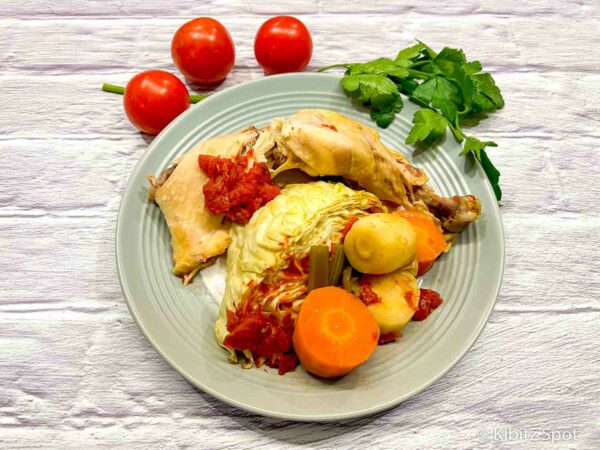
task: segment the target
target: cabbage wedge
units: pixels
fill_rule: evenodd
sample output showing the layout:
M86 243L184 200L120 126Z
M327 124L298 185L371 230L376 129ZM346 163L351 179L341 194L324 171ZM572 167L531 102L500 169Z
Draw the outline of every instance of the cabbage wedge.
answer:
M256 362L256 355L246 348L232 348L225 345L226 338L233 330L231 325L234 318L242 322L246 313L259 311L263 314L273 316L282 321L288 316L294 321L299 307L307 292L307 256L312 245L330 245L341 241L344 228L351 218L385 210L380 200L370 192L353 190L343 184L319 181L303 184L292 184L283 188L280 195L258 210L246 226L233 224L231 228L231 243L228 251L226 288L215 330L217 341L231 352L231 361L237 362L237 350L241 351L250 365Z

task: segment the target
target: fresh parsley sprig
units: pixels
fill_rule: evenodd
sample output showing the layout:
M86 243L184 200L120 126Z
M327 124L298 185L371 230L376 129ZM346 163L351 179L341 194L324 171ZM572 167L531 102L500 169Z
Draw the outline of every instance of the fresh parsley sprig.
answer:
M502 194L499 184L500 173L492 163L484 148L498 146L493 142L480 140L465 133L460 125L470 121L484 119L486 113L492 112L503 107L505 102L491 74L483 72L480 61L467 61L463 51L446 47L438 54L420 40L416 45L401 50L394 59L380 58L364 63L337 64L323 68L318 71L342 67L346 69L341 85L347 95L369 109L371 117L380 127L385 128L389 126L403 106L401 93L423 108L414 113L413 124L405 143L429 146L443 136L448 127L458 142L465 140L461 156L470 154L479 160L494 190L497 200L501 199Z

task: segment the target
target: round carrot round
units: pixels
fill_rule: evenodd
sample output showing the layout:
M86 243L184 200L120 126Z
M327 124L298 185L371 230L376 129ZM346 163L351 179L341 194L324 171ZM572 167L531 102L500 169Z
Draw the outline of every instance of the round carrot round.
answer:
M327 378L343 376L367 360L377 346L380 332L375 318L365 305L356 297L343 289L331 286L312 290L303 303L296 321L293 337L294 350L305 370L320 377Z
M426 213L415 210L401 210L396 213L410 222L416 233L416 255L419 267L418 276L420 276L427 272L446 247L446 242L442 232L431 218Z

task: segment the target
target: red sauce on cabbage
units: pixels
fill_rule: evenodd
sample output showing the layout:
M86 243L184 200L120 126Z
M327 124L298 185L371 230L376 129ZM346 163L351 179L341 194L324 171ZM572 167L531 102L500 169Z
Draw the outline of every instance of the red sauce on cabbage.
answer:
M243 224L248 222L256 210L277 196L280 192L280 188L272 182L268 167L264 163L256 162L250 167L253 156L252 150L246 155L238 156L235 160L207 155L200 155L198 159L199 166L208 176L209 180L203 187L206 208L213 214L223 214L231 220L238 223Z
M348 222L342 232L342 237L341 242L343 243L344 241L346 236L356 221L358 221L358 217L354 216Z
M227 329L229 333L224 340L224 345L237 350L250 350L258 366L264 362L270 367L277 368L280 375L294 370L299 362L292 346L292 337L294 329L294 321L291 314L293 298L287 302L283 299L278 302L280 311L277 315L270 312L262 311L262 299L268 295L280 283L299 278L306 277L308 272L308 257L300 259L289 258L289 266L279 272L274 286L264 282L248 284L250 290L242 305L235 312L227 310Z

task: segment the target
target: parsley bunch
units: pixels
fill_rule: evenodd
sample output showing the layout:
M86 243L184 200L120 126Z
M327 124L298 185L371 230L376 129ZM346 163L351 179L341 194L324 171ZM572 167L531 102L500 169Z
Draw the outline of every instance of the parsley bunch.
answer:
M465 134L460 124L476 122L486 117L486 113L492 112L503 107L504 103L501 93L490 74L483 72L480 61L467 61L463 51L446 47L438 54L425 44L419 41L416 45L400 50L395 59L381 58L365 63L336 64L318 70L323 71L338 67L347 68L341 83L345 94L368 108L372 119L382 128L389 126L404 105L400 93L405 94L413 102L423 107L414 114L412 128L406 139L406 144L431 145L444 135L448 126L458 143L465 140L461 156L471 154L479 160L494 190L497 200L501 199L502 194L499 184L500 173L492 163L484 148L497 146L495 142L481 140Z

